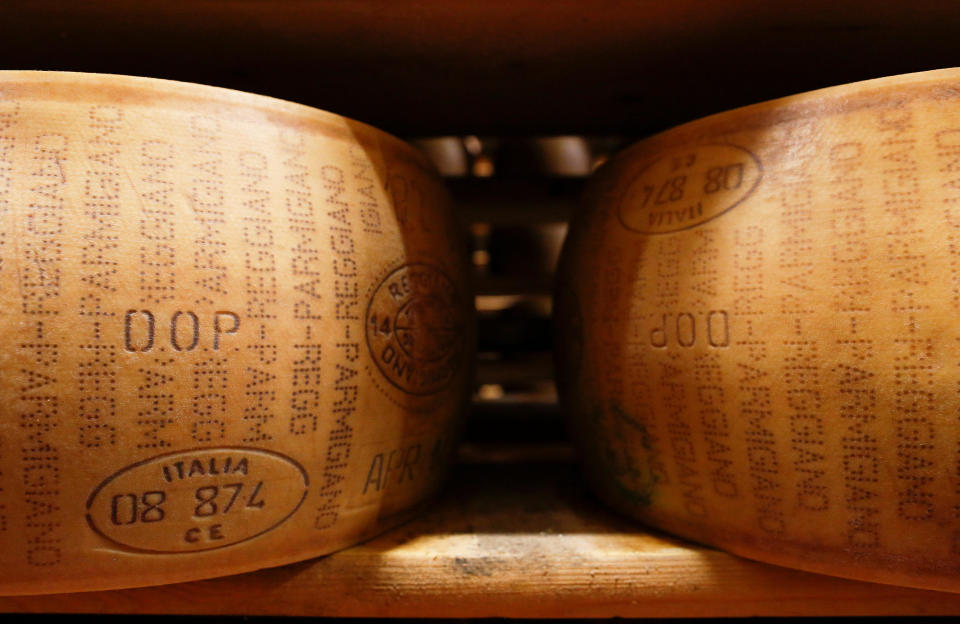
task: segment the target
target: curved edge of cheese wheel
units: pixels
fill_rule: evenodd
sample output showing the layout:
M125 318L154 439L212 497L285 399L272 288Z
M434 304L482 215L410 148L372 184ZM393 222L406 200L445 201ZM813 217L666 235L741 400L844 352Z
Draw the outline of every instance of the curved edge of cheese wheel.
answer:
M959 451L960 367L949 345L960 338L960 272L955 189L960 155L960 70L948 69L879 79L815 91L722 113L673 128L628 148L597 172L572 223L557 276L557 363L560 396L595 490L612 506L656 527L757 560L848 578L960 592L960 514Z
M304 560L355 544L405 521L437 491L454 452L470 390L475 330L465 247L442 183L427 159L410 145L365 124L285 101L218 88L136 77L73 73L0 71L0 342L0 453L0 594L22 594L102 590L196 580Z
M315 124L334 132L343 132L338 128L345 122L353 129L387 142L391 148L398 150L427 170L432 172L436 169L424 153L405 141L379 128L337 113L274 97L222 87L160 78L88 72L18 70L4 69L0 71L0 80L6 84L35 85L42 89L46 87L60 94L48 93L52 97L70 98L70 88L78 89L77 95L82 98L91 84L96 84L103 96L119 103L133 102L161 101L165 96L181 102L194 98L199 102L215 100L224 106L236 106L264 111L268 115L286 119L292 125Z
M24 581L4 581L0 589L0 596L22 596L122 590L192 582L254 572L260 570L300 563L316 558L327 556L363 543L402 525L420 514L428 511L430 502L436 495L435 491L425 496L420 504L398 513L388 521L370 525L353 534L319 546L307 546L282 554L276 554L238 563L234 561L207 563L201 561L195 562L194 571L188 574L181 573L173 576L160 570L165 562L158 558L153 565L159 570L155 573L138 573L134 579L129 574L116 570L113 563L91 566L82 581L52 578Z
M661 515L644 511L639 513L635 502L624 498L623 492L611 489L608 477L591 476L587 470L588 480L598 498L614 510L637 519L650 526L695 543L722 550L752 560L814 573L876 583L956 593L959 589L955 577L955 566L931 564L925 557L864 557L853 554L850 549L842 548L828 549L808 543L787 543L777 539L764 539L755 535L746 535L742 532L716 530L699 523L685 522L667 514Z

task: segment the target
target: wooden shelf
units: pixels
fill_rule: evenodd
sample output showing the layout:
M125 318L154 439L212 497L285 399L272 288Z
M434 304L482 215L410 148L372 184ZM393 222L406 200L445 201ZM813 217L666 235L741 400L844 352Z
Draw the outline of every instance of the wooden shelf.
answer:
M456 468L446 494L419 519L367 543L330 556L280 568L213 580L150 588L63 595L0 598L0 612L283 615L388 617L623 617L926 615L960 614L960 595L901 588L838 579L759 564L645 530L599 506L587 493L576 468L562 448L549 455L540 450L540 461L497 463L463 463ZM484 457L476 451L466 456Z

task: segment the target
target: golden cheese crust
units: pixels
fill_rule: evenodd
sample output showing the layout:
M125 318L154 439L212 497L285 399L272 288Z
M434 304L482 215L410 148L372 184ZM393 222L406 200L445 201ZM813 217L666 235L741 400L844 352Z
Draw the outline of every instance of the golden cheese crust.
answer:
M32 593L91 590L181 581L256 569L332 552L401 522L436 489L452 449L466 397L474 332L464 250L438 176L414 149L372 127L325 112L260 96L181 83L114 76L0 71L0 456L0 593Z
M858 83L785 98L709 117L668 131L633 146L602 169L591 184L564 251L557 295L562 395L596 489L608 502L657 527L755 559L846 577L960 592L960 211L960 70L944 70Z

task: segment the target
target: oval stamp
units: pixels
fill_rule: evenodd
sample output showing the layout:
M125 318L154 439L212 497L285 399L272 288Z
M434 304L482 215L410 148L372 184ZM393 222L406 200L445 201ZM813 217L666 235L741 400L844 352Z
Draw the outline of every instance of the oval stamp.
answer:
M747 149L735 145L718 143L702 145L670 153L649 164L629 182L617 205L618 218L624 227L635 232L647 234L665 234L693 228L720 216L744 201L756 190L763 176L763 168L759 159Z
M273 530L293 515L306 498L309 482L308 474L297 462L281 454L263 450L238 447L201 449L165 454L127 466L100 483L87 499L87 520L90 527L104 538L126 548L149 553L184 553L216 549L241 543Z
M452 380L461 363L464 347L465 318L460 297L452 281L436 267L423 263L412 263L401 266L389 274L377 287L368 305L366 317L366 336L371 355L381 373L395 387L408 394L426 395L438 392Z

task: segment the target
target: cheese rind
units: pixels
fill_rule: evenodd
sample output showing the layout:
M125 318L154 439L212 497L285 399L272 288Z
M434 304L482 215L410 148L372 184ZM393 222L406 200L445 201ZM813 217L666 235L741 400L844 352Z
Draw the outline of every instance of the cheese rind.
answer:
M960 70L944 70L864 82L781 99L695 121L643 141L612 160L592 181L566 243L557 293L560 391L596 490L613 505L662 529L763 561L860 579L960 592L960 329L960 122Z
M325 554L380 532L408 517L437 488L453 447L468 389L474 331L465 252L440 180L424 157L406 144L369 126L315 109L234 91L149 79L81 74L0 72L0 345L0 592L8 594L92 590L181 581L245 571ZM438 357L445 363L443 379L422 380Z

